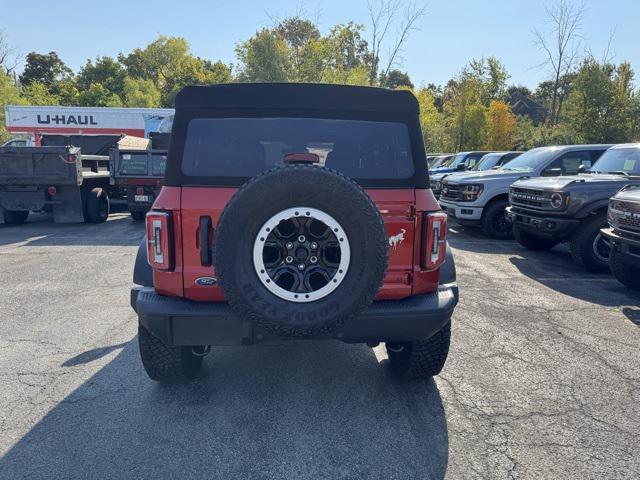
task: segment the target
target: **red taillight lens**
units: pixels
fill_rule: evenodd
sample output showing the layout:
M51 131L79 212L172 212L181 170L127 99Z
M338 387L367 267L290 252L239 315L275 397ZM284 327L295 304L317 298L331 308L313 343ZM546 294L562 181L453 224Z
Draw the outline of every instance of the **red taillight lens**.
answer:
M47 193L51 196L55 196L57 193L57 188L54 186L49 186L47 189Z
M153 268L163 270L170 270L174 268L173 245L172 218L170 212L152 211L146 215L147 243L147 256L148 262Z
M144 193L144 188L142 187L137 187L136 190L136 195L144 195L145 191Z
M75 164L76 162L77 156L74 154L69 154L66 159L65 162L71 164Z
M442 212L433 212L423 214L423 224L422 241L423 249L421 263L421 267L425 270L430 271L438 269L444 263L446 251L447 215Z

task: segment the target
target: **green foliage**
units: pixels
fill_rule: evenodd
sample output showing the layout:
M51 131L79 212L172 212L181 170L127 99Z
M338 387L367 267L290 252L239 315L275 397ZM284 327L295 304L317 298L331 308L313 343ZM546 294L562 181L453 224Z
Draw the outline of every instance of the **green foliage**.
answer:
M118 107L123 106L121 98L117 95L110 91L100 83L91 83L88 88L80 92L77 98L77 104L80 106L113 107Z
M150 108L155 107L161 103L161 94L155 85L151 80L137 79L125 77L124 82L122 97L124 101L124 105L128 107L133 107Z
M87 61L78 74L76 82L77 87L80 91L89 90L92 84L100 85L113 94L119 96L123 94L125 80L127 73L123 65L116 60L107 56L96 57L95 63L90 60Z
M9 137L9 136L5 129L5 105L25 104L25 100L21 97L18 89L13 82L10 76L0 69L0 142L5 142Z
M414 86L409 77L408 73L395 69L390 71L385 75L381 75L380 80L380 86L394 89L403 86L413 89Z
M43 106L50 105L58 105L60 101L60 97L56 95L53 95L45 85L39 82L34 81L22 87L21 95L22 99L29 105L39 105Z
M50 52L47 54L41 54L34 52L30 52L26 57L26 64L23 72L20 76L20 82L24 87L34 82L37 82L45 86L51 94L56 95L60 94L60 82L67 80L73 77L73 73L59 57L56 52Z
M633 83L634 74L628 62L617 66L607 63L600 63L589 57L581 66L572 84L571 91L566 102L566 113L564 121L567 128L574 134L576 141L587 143L616 143L628 141L632 136L636 119L633 118L638 95L634 90Z

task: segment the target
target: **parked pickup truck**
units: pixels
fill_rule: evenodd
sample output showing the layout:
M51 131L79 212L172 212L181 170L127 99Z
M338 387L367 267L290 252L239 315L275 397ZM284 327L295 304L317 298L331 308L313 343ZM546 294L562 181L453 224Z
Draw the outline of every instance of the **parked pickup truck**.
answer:
M608 211L608 217L609 227L601 230L602 235L610 242L611 250L609 258L611 271L621 283L636 290L640 290L640 188L636 186L627 186L610 199Z
M522 154L500 169L481 172L471 172L459 175L454 178L447 178L443 181L440 204L450 218L463 225L480 226L484 234L492 238L504 239L512 237L512 226L506 219L504 213L508 203L509 188L513 182L523 178L543 176L576 175L582 169L590 167L611 145L568 145L535 148Z
M111 184L124 191L127 199L128 208L132 218L137 221L143 220L161 189L165 171L167 155L167 150L146 150L122 149L118 147L113 150L110 157Z
M488 153L481 157L469 170L470 172L483 171L493 169L497 169L505 165L524 152L517 151L507 151L505 152L496 152ZM464 172L449 172L445 173L434 173L430 175L430 181L432 189L437 198L438 198L441 191L442 181L446 178L452 175L457 176L464 174Z
M86 222L100 223L107 219L109 212L108 188L109 188L108 156L84 155L79 147L63 146L47 146L45 147L0 147L0 200L1 218L5 223L20 224L25 222L30 211L48 209L52 210L55 222Z
M569 242L573 259L583 265L591 272L609 272L609 242L599 231L607 225L607 209L610 197L627 185L640 185L640 145L616 145L606 151L591 168L590 172L572 176L527 179L515 182L510 189L509 199L511 204L507 209L507 217L512 222L515 239L526 248L533 250L547 250L561 242Z

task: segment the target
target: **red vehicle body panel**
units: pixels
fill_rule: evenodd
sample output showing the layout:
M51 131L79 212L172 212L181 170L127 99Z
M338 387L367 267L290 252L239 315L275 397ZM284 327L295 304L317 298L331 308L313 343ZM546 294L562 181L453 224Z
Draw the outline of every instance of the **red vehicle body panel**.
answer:
M163 187L152 209L172 211L175 255L175 267L173 271L154 271L153 276L155 289L162 295L183 297L195 301L225 301L220 286L202 286L195 282L199 277L215 277L214 267L201 265L199 238L200 216L210 216L215 227L226 204L236 191L236 188L186 187ZM438 288L439 271L422 271L420 265L422 243L422 213L441 210L430 189L367 189L367 193L376 204L383 218L389 242L388 267L383 284L375 300L388 300L405 298L411 295L432 292ZM215 239L215 232L208 237Z

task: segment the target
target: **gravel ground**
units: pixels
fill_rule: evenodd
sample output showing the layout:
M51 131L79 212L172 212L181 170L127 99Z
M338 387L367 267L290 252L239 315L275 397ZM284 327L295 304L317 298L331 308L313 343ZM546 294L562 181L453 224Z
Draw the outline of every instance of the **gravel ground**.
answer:
M452 350L444 372L433 381L406 383L388 375L384 350L331 342L281 342L249 347L219 347L205 360L204 377L188 385L164 386L148 381L138 358L135 317L127 302L133 259L143 228L119 213L102 225L54 225L47 217L36 217L21 227L0 226L0 475L1 479L78 478L297 478L464 479L468 478L599 479L640 477L640 358L640 298L607 275L589 275L573 264L564 248L542 253L525 251L515 243L486 240L475 231L454 227L449 236L457 260L461 299L454 316Z

